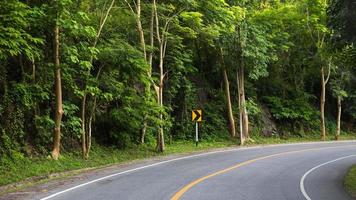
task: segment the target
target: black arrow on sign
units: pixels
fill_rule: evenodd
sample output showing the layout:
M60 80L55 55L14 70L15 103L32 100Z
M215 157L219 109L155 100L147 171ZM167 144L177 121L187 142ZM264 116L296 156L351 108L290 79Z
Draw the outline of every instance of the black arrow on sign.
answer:
M195 117L193 120L194 121L199 121L199 120L201 117L201 115L199 111L197 110L194 111Z

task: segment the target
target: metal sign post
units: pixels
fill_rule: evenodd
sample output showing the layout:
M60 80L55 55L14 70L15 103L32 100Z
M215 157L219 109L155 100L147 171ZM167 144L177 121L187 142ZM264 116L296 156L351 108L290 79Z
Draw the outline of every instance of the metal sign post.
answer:
M198 126L198 122L196 122L196 135L195 136L196 146L198 146L199 138Z

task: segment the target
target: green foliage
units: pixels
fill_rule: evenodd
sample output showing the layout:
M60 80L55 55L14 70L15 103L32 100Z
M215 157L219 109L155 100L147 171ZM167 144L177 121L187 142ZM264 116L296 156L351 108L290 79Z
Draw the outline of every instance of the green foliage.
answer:
M260 116L262 111L261 110L260 104L259 106L252 98L249 98L246 102L246 108L250 117L255 118L256 121L258 121L258 119Z
M0 185L4 185L20 181L32 177L36 177L41 180L47 179L47 175L54 173L66 172L63 176L74 174L80 172L80 169L85 169L121 163L123 163L140 159L145 159L157 156L162 156L162 153L158 153L154 150L154 146L146 145L140 146L136 146L123 150L119 150L116 148L99 146L94 143L91 156L89 160L82 159L81 153L78 151L64 153L58 161L46 158L30 158L18 152L13 152L12 157L4 156L0 157ZM193 142L189 143L185 141L177 141L168 146L166 151L163 155L177 154L182 153L187 153L224 147L228 147L234 145L234 142L229 140L223 140L215 142L201 142L197 148ZM71 170L77 170L76 172Z
M355 165L351 167L348 171L344 179L344 185L346 188L346 189L350 195L355 196L356 194L356 167Z
M44 115L42 116L35 116L35 126L37 130L38 136L37 138L36 136L34 143L37 144L40 149L40 153L41 151L42 153L46 151L46 150L47 149L42 147L47 147L51 144L52 138L52 133L54 125L54 121L48 116L50 115Z
M242 45L242 54L246 59L246 63L251 69L249 73L249 78L256 80L260 77L268 76L267 66L271 59L273 58L268 54L273 44L266 38L266 30L263 30L263 27L252 23L247 23L243 31L246 35L241 37L245 37L245 44ZM256 47L255 44L260 44Z
M23 55L30 59L32 59L39 56L37 45L42 44L43 40L39 38L34 37L26 31L30 26L31 22L37 17L43 14L40 10L36 9L29 9L29 6L23 3L16 0L1 1L0 4L0 60L4 60L10 57L19 55Z
M227 111L226 110L224 94L224 92L222 91L211 90L210 92L209 90L209 94L214 100L215 101L205 104L203 108L204 115L203 116L204 121L202 124L201 134L203 139L211 140L215 140L219 138L225 138L229 137L228 130L226 127L228 126L228 122L226 118L218 117L221 116L226 116Z
M266 101L270 108L272 114L276 119L281 120L293 121L298 120L302 120L308 123L312 123L315 122L318 117L318 113L315 108L312 107L308 102L308 96L302 96L298 98L296 98L292 100L284 99L274 96L268 96L270 97L265 97Z
M318 104L320 93L320 68L331 66L331 77L327 89L327 124L329 131L334 131L336 103L332 96L342 98L344 124L354 129L356 117L355 67L354 26L352 5L348 1L334 0L329 2L318 0L284 1L269 0L265 1L209 0L176 0L158 1L157 5L159 28L167 42L164 49L163 107L158 106L155 88L160 81L160 55L154 17L153 26L153 46L151 47L151 26L152 2L142 3L142 12L140 17L147 55L145 59L137 24L137 16L124 1L117 1L105 19L109 1L76 1L70 0L48 1L26 1L9 0L0 2L0 103L0 157L6 154L5 165L15 165L17 161L11 164L12 158L24 165L30 163L28 156L46 156L52 147L55 110L53 49L54 27L59 26L60 60L63 93L62 148L66 153L79 152L83 125L87 130L92 127L92 140L99 145L130 149L140 143L142 128L147 128L145 139L148 146L155 146L158 127L163 126L167 142L172 144L179 139L192 140L194 136L194 125L191 121L191 109L203 108L202 139L206 141L216 141L229 137L227 116L220 49L222 48L230 86L231 98L235 122L239 122L236 71L244 66L246 99L246 105L254 136L265 142L260 134L263 129L261 121L262 109L267 106L283 137L297 134L304 137L319 130ZM64 169L49 161L45 166L54 165L55 171ZM83 163L74 162L70 168L83 167ZM71 163L71 156L62 159ZM93 155L101 149L93 148ZM47 172L51 170L42 169L37 172ZM81 121L84 113L86 121Z
M81 135L81 119L75 115L75 114L79 112L79 107L74 104L69 103L71 102L64 102L63 106L64 114L63 113L64 118L62 126L63 126L63 135L65 138L70 137L72 137L79 140ZM54 125L51 126L54 127Z

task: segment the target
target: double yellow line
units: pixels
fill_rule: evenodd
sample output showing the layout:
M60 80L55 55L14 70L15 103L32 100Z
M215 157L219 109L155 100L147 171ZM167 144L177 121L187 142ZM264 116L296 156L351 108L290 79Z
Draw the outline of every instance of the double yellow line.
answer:
M351 146L355 147L355 145L346 145L344 146L330 147L316 148L308 149L293 151L279 153L253 159L240 163L230 167L213 173L202 177L195 180L186 185L177 192L171 197L171 200L178 200L189 190L196 185L210 178L226 173L233 170L249 164L253 163L257 161L266 159L279 156L291 154L295 153L299 153L303 152L320 150L337 148L344 147L351 147Z

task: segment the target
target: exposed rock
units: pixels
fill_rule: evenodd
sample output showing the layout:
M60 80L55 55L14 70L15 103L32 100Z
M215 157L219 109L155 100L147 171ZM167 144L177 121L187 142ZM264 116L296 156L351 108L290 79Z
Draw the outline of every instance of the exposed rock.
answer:
M269 107L263 106L262 109L261 115L262 115L261 119L262 125L262 134L263 136L267 136L269 137L276 133L277 129L276 123L274 122L271 114L268 108Z

